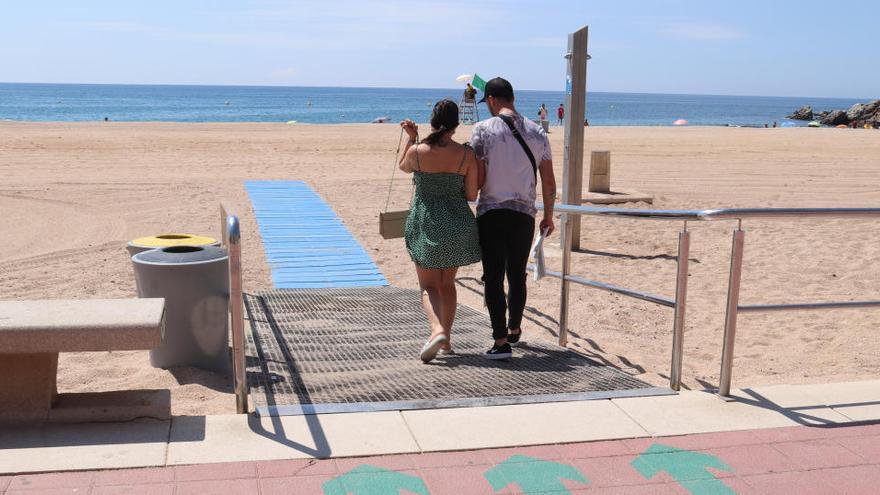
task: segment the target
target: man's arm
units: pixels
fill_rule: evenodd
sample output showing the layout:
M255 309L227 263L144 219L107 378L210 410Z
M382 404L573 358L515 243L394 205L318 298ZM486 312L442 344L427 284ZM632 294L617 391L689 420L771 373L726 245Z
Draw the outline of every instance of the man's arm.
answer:
M552 234L555 229L553 218L554 205L556 196L556 185L553 167L552 160L541 160L539 168L544 211L543 218L540 223L540 231L547 230L547 235Z

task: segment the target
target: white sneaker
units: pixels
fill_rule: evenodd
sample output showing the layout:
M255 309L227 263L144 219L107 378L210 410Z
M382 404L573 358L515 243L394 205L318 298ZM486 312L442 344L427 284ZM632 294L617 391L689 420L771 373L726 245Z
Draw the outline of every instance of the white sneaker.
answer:
M420 359L425 363L432 361L437 355L442 345L449 339L444 335L437 335L426 342L420 353Z

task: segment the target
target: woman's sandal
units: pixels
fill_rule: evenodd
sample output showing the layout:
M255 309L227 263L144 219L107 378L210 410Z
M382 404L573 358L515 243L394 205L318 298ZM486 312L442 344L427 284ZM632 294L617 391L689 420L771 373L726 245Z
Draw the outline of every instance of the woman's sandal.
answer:
M437 355L444 343L448 341L447 337L441 334L429 339L424 345L420 353L420 359L425 363L432 361Z

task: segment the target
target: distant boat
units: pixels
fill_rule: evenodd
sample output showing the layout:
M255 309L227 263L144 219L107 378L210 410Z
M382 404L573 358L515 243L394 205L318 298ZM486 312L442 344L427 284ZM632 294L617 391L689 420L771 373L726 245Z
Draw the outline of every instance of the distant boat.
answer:
M672 125L677 126L683 126L688 124L688 121L685 119L678 119L674 121Z
M385 123L390 121L390 117L388 116L384 116L382 117L378 117L372 120L371 123Z

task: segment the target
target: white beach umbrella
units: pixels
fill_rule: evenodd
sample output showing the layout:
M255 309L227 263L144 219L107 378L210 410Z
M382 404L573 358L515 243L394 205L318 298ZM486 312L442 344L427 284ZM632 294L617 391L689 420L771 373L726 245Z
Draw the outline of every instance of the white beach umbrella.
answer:
M458 82L463 82L468 83L466 82L471 82L473 78L473 75L469 74L462 74L454 79Z

